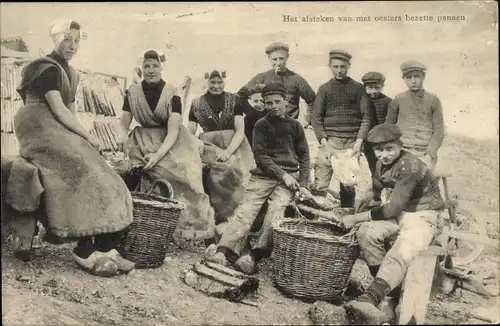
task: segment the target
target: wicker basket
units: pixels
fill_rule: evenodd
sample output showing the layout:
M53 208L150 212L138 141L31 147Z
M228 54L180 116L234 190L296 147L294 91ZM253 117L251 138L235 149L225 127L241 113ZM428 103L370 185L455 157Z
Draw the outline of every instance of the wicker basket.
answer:
M273 254L274 258L274 271L275 283L278 289L287 294L303 299L329 301L336 299L344 291L354 264L360 252L354 233L344 234L337 225L330 222L311 221L301 218L287 218L275 225L273 234L274 240Z
M172 199L174 195L171 185L165 179L158 179L153 182L151 186L145 193L137 192L132 192L134 220L125 238L124 250L124 258L128 259L136 263L136 268L153 268L161 266L164 262L168 246L178 222L178 220L185 207L183 203ZM169 199L161 196L152 195L152 191L159 182L163 184L169 189Z

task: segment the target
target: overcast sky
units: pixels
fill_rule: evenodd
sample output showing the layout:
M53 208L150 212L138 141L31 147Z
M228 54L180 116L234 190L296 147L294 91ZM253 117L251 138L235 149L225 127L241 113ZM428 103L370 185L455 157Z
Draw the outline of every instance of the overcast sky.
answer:
M27 3L1 3L1 37L22 36L35 54L41 49L48 52L53 47L48 33L49 23L58 18L69 18L79 21L89 36L72 62L75 67L130 77L137 58L144 49L152 47L167 53L168 59L165 80L178 84L186 74L195 80L194 93L200 92L203 82L203 73L212 69L227 70L227 91L235 91L257 73L270 68L263 48L271 42L280 41L289 44L291 53L289 68L304 76L315 90L330 77L327 66L328 51L333 48L345 49L353 54L351 76L358 80L368 70L377 70L387 75L386 94L392 96L406 89L399 72L401 62L410 59L417 59L429 66L425 88L441 97L448 130L476 137L498 137L498 27L495 23L498 15L496 2L384 2L368 2L226 3ZM374 16L402 16L405 20L405 14L415 16L430 15L434 17L434 22L374 22ZM300 17L321 15L335 18L335 22L283 23L283 14ZM338 16L370 16L373 22L338 22ZM436 22L437 16L465 15L466 21Z

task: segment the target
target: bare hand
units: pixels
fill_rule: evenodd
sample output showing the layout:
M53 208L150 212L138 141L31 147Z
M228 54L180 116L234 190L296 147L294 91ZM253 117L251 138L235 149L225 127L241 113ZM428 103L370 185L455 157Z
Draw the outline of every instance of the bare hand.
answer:
M366 195L358 199L355 199L354 207L355 209L355 213L357 213L365 211L372 201L374 196L373 192L368 192Z
M161 155L156 152L157 153L152 153L148 154L144 157L144 161L148 161L143 169L144 170L148 170L156 166L157 163L162 159L164 155Z
M341 220L341 224L344 231L348 231L353 228L356 223L355 220L355 215L345 215Z
M118 147L118 151L125 153L126 149L126 145L128 140L128 135L126 131L122 130L121 135L120 133L119 138L117 143Z
M348 231L353 228L356 224L364 222L369 221L371 220L370 213L368 212L362 212L364 213L359 213L352 215L348 215L344 216L341 220L341 224L344 230L344 231Z
M353 151L352 152L351 157L355 157L360 155L361 154L361 150L363 142L362 140L358 139L355 143L353 147Z
M228 160L231 155L225 150L224 151L220 153L217 157L217 161L222 162L224 162Z
M287 188L288 188L293 191L297 191L300 187L300 185L298 181L288 173L285 173L282 178Z
M300 187L299 193L300 191L300 196L305 199L312 199L313 197L311 193L308 189L304 187Z
M101 144L100 143L99 139L92 135L90 135L87 139L88 142L94 147L98 150L100 151Z
M321 139L320 144L322 146L326 146L327 144L327 140L328 139L325 138Z

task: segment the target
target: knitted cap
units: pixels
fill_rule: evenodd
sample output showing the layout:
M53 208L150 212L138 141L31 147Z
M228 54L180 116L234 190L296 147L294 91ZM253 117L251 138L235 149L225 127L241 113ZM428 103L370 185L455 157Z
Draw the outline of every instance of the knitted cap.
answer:
M381 124L376 126L370 130L367 136L367 141L373 144L377 144L389 142L397 140L401 137L402 133L400 128L393 124Z

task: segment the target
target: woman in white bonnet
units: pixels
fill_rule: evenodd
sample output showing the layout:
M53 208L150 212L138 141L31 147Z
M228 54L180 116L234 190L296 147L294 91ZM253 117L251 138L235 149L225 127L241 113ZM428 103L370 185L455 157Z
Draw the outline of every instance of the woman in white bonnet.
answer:
M95 271L97 261L108 267L101 270L103 276L115 276L117 268L128 273L133 267L133 263L123 259L115 248L121 237L121 231L128 227L133 221L131 196L123 180L106 162L99 152L99 142L79 122L76 116L75 97L78 81L78 74L68 63L78 51L81 37L80 25L73 20L62 19L51 23L50 34L54 43L54 48L51 54L34 61L23 69L22 80L17 90L23 99L24 105L16 114L14 124L15 132L20 144L20 155L38 168L44 191L41 204L45 217L43 221L49 237L70 240L78 240L78 245L73 251L73 257L79 265L90 271Z

